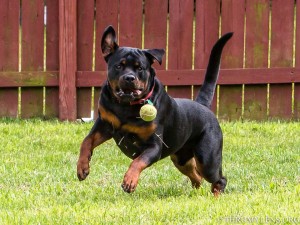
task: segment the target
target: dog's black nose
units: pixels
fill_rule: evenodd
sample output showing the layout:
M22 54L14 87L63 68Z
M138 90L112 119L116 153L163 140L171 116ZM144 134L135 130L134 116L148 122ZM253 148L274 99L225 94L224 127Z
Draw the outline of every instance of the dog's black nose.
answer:
M136 78L134 75L130 74L126 75L122 78L126 81L129 82L133 82Z

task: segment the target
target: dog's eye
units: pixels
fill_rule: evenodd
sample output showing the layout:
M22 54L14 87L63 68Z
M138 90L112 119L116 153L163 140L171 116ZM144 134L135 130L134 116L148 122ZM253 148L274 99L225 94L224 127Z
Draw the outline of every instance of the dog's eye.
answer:
M114 66L116 67L115 68L118 70L119 70L123 67L119 64Z
M142 71L143 69L140 65L138 68L138 71Z

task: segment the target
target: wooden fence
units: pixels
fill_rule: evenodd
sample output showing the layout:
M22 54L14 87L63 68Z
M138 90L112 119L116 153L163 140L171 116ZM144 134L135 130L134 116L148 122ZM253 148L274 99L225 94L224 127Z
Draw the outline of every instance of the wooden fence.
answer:
M111 23L118 30L119 44L123 46L130 46L142 48L165 48L167 53L161 66L155 65L158 76L165 85L169 94L175 97L193 98L201 86L211 47L220 35L233 30L234 36L224 50L220 75L213 107L219 118L228 120L245 119L257 120L276 119L300 119L300 0L290 0L81 0L0 0L0 117L17 117L21 118L40 117L52 118L57 117L63 120L72 120L83 117L89 117L93 109L96 115L97 102L101 86L106 77L106 66L101 55L100 41L104 28Z

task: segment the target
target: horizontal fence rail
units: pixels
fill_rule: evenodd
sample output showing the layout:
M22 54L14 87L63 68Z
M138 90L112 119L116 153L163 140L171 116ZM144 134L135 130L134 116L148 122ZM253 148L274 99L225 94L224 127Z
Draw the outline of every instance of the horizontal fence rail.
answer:
M154 64L158 77L166 87L167 92L174 97L194 98L202 84L211 48L217 39L224 33L233 31L234 35L224 50L218 84L212 108L220 119L231 120L244 119L255 120L278 119L300 119L300 2L293 0L210 0L76 0L21 0L0 0L0 61L0 117L18 117L22 118L39 117L73 120L84 117L91 117L91 111L97 117L97 103L101 87L106 78L106 65L101 53L100 41L104 28L112 24L118 32L118 41L121 46L129 46L141 48L165 48L166 52L162 65Z

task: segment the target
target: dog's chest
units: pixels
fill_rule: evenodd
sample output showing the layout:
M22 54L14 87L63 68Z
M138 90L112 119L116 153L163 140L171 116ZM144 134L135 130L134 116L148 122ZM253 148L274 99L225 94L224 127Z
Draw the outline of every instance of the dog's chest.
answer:
M138 118L138 115L132 115L129 117L126 116L120 112L120 115L111 112L100 106L99 111L102 119L107 122L111 124L113 129L113 133L132 134L136 136L143 141L144 141L148 140L151 135L154 134L157 126L155 122L145 122Z
M119 130L120 131L115 131L113 135L113 139L114 139L117 145L126 156L133 159L139 156L143 151L144 150L143 143L139 137L135 134L126 132Z

